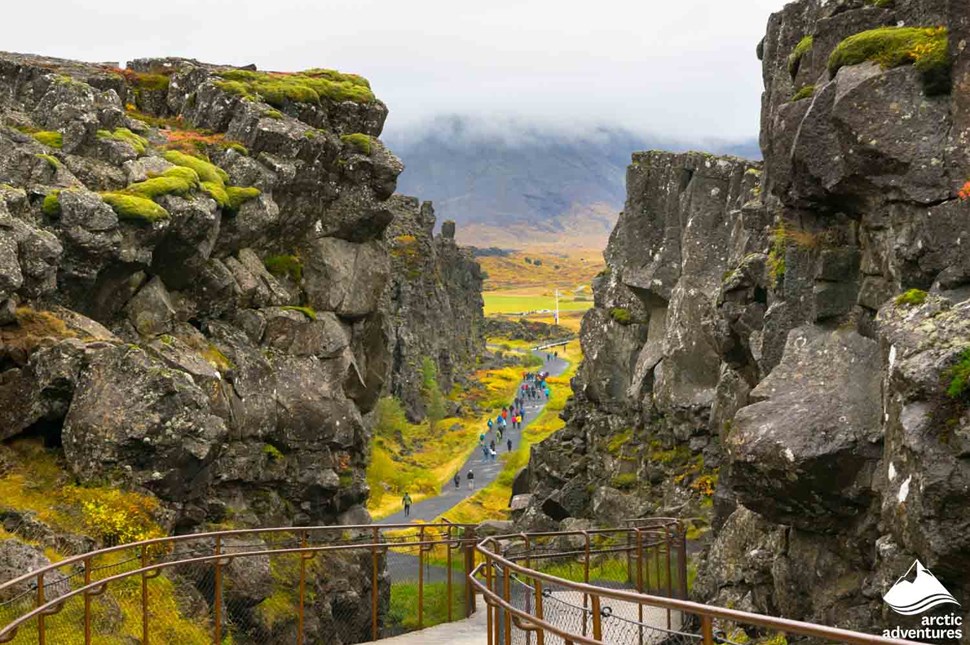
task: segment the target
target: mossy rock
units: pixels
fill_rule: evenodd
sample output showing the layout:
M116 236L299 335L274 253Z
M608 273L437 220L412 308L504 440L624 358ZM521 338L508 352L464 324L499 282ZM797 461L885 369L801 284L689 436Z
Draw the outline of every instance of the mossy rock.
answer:
M233 69L217 72L223 80L216 81L216 86L228 93L236 95L248 100L260 100L279 108L289 103L303 103L318 104L323 100L338 102L349 101L360 103L371 103L376 99L365 78L351 74L342 74L333 70L324 70L314 69L290 74Z
M362 133L341 135L341 140L346 144L351 145L364 155L370 155L372 150L372 140L370 136Z
M950 379L947 389L948 396L955 399L970 395L970 346L960 353L956 364L946 371L946 377Z
M281 309L295 311L299 312L303 314L308 318L312 320L316 320L317 316L316 312L312 307L306 306L299 306L292 305L280 307L283 308Z
M57 158L53 156L48 154L39 153L34 156L45 161L52 170L56 172L61 166L60 162Z
M149 144L146 138L134 133L127 128L117 128L113 131L103 130L98 130L97 134L98 138L128 143L139 155L144 154Z
M60 190L53 190L45 196L42 205L42 212L49 217L55 217L59 216L61 212L60 197Z
M63 137L62 133L54 131L36 131L31 133L31 136L40 143L49 147L60 149L63 145Z
M802 100L814 96L814 94L817 86L809 84L811 85L806 85L799 89L793 96L791 100L794 102Z
M164 153L164 158L174 165L189 168L195 171L202 182L215 182L223 185L229 182L229 177L226 172L214 164L206 160L178 151L172 150Z
M298 283L302 280L302 276L303 268L302 261L297 255L275 255L267 257L264 261L264 265L269 272L275 276L287 276Z
M922 305L928 299L928 293L918 289L911 289L896 297L895 304L900 307L904 306L909 307Z
M795 47L789 56L788 61L788 70L792 78L796 77L802 58L812 50L814 43L814 38L810 35L805 35Z
M619 307L610 308L609 315L614 321L622 325L631 325L634 321L633 317L628 309Z
M140 222L152 223L170 218L168 211L150 199L121 192L107 192L101 194L102 198L116 213L119 219Z
M833 51L828 62L828 70L833 77L841 67L855 65L869 61L878 63L884 70L912 64L921 72L925 91L928 95L949 93L951 84L950 74L952 62L949 53L949 34L945 27L884 27L866 31L846 38Z

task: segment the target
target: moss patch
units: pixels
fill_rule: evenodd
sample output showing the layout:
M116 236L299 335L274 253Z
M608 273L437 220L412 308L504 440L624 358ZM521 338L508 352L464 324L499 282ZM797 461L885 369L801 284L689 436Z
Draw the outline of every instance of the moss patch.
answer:
M45 196L42 205L42 212L49 217L56 217L60 215L61 207L59 198L61 190L53 190Z
M174 165L189 168L195 171L202 182L216 182L220 184L224 184L229 182L229 176L225 171L208 161L179 151L171 150L164 154L164 158Z
M790 75L794 78L797 74L802 58L813 49L814 42L813 35L805 35L794 48L788 58L788 68Z
M960 353L957 363L947 371L946 376L950 381L947 388L947 394L952 398L960 398L970 393L970 346Z
M336 101L351 101L359 103L370 103L376 99L366 80L359 76L351 74L344 74L331 70L314 69L296 73L263 72L235 69L231 69L218 72L222 80L216 82L217 87L229 93L251 100L260 100L278 107L291 103L302 103L319 104L321 100Z
M895 302L896 306L905 306L909 307L922 305L926 300L928 296L927 292L917 289L911 289L896 297Z
M303 268L302 261L297 255L274 255L267 257L264 261L264 265L271 274L278 277L287 276L296 282L302 281L302 272Z
M628 309L619 307L610 308L609 315L614 321L622 325L628 325L634 323L632 315Z
M169 218L169 212L150 199L121 192L107 192L101 194L102 198L115 212L120 219L132 221L152 223Z
M283 306L282 309L287 310L297 311L304 314L307 317L312 320L316 320L317 318L316 313L314 309L308 306L297 306L292 305L288 306Z
M816 87L815 85L806 85L801 88L793 95L792 100L793 102L812 97L815 93Z
M47 146L58 149L62 148L63 144L63 137L62 133L54 131L37 131L30 134L34 139Z
M634 473L623 473L612 478L611 483L611 487L621 490L628 490L633 488L637 485L638 479L637 475Z
M56 172L59 168L61 164L57 158L52 156L53 155L39 153L34 156L45 161L52 170Z
M829 73L834 76L841 67L872 61L887 69L913 64L921 73L926 93L931 95L950 92L950 75L951 61L948 49L948 30L944 27L885 27L859 33L843 40L832 53L828 62Z
M354 133L354 134L341 135L341 141L356 148L361 154L370 155L372 150L372 141L370 136L362 133Z
M98 130L97 135L99 139L103 139L123 142L128 144L140 155L144 153L148 146L148 141L146 138L136 134L127 128L117 128L113 131L103 130Z

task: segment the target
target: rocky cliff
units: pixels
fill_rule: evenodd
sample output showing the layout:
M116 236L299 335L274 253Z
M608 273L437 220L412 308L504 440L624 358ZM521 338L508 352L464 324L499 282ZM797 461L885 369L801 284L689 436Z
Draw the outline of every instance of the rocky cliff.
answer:
M446 394L467 376L485 350L481 268L468 251L458 247L455 241L455 224L449 221L444 222L440 235L434 236L435 216L431 202L420 203L417 198L396 195L387 202L394 217L385 234L391 258L391 277L383 309L388 312L391 364L388 393L400 400L409 418L414 422L424 417L426 402L422 392L422 363L429 358L436 367L439 386Z
M970 300L970 207L960 196L969 194L970 54L966 50L970 13L967 3L903 0L888 2L799 0L773 16L758 54L763 58L765 88L762 119L763 170L739 160L648 153L635 156L628 175L628 202L606 252L609 269L596 286L596 306L583 323L586 361L576 384L568 427L535 450L530 470L535 495L522 520L532 522L583 516L612 519L633 512L707 513L714 528L711 549L694 590L700 600L872 631L894 623L880 597L917 557L962 601L970 597L966 495L970 484Z

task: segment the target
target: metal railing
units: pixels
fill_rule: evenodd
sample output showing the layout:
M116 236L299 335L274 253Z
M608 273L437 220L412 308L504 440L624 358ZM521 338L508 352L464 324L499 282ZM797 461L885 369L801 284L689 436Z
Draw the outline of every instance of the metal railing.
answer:
M663 518L628 522L626 528L551 533L513 534L487 538L476 547L481 561L472 574L472 585L486 603L489 645L545 645L662 644L708 645L782 641L780 636L809 637L827 642L897 644L908 642L836 628L706 605L687 600L688 571L685 531L681 521Z
M0 584L0 643L95 643L125 638L139 643L210 642L222 645L225 639L241 635L265 642L356 642L372 640L472 615L476 598L467 582L476 562L474 526L445 524L336 526L247 529L175 536L116 546L71 557Z

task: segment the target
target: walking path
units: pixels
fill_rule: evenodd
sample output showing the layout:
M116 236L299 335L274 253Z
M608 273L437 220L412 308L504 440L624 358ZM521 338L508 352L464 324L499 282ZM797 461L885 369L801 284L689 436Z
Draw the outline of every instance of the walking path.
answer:
M484 463L481 449L477 447L460 470L461 480L459 488L455 488L453 481L449 480L443 486L438 496L428 498L412 505L410 516L405 517L403 510L374 523L385 525L420 521L431 522L445 513L459 503L495 480L503 469L503 463L500 459ZM500 442L497 437L497 429L486 433L486 446L494 439L496 443L496 452L500 455L506 451L506 439L511 437L514 449L518 448L522 431L512 429L511 424ZM540 415L546 404L545 400L527 401L524 407L526 413L522 425L523 429L533 422ZM558 376L565 372L570 363L562 358L553 358L545 362L541 370L548 372L552 376ZM469 490L468 485L467 474L470 470L474 473L475 490ZM545 359L547 352L533 351L533 354Z
M487 616L484 610L484 602L479 596L478 603L479 610L469 618L459 621L443 624L430 628L391 638L374 641L382 644L397 645L485 645L487 641Z

